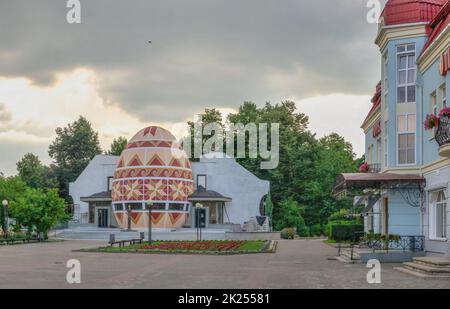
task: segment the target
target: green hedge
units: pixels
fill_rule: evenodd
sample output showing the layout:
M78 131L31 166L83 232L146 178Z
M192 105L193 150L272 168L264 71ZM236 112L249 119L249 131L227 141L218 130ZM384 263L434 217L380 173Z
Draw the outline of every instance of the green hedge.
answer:
M354 241L355 239L355 233L363 233L364 231L364 225L358 224L334 224L332 225L331 226L331 239L332 239L339 242L340 241Z

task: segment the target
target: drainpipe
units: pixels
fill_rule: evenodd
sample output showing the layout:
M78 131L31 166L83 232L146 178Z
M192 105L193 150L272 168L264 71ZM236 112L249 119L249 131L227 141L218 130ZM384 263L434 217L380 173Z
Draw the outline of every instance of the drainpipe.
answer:
M423 129L421 125L424 121L423 116L423 108L424 104L423 99L423 79L421 78L419 84L418 82L419 94L420 94L419 109L420 116L418 117L419 121L419 140L420 158L419 165L420 163L419 172L420 170L420 175L423 176L423 168L422 170L424 159L424 138ZM420 221L420 235L423 235L424 229L423 225L424 221L424 211L425 193L423 190L420 196L419 217Z

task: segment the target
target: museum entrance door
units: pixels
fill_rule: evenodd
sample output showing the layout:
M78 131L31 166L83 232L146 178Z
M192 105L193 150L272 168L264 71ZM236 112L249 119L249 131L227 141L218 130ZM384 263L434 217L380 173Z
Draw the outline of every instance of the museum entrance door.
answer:
M109 210L105 208L100 208L98 209L97 210L97 215L98 227L101 228L107 228L109 225L108 219L109 217Z

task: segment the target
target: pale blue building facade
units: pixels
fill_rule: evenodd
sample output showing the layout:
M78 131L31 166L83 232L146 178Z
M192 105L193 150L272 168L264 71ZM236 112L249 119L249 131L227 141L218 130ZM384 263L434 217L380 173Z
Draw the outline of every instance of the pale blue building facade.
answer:
M450 27L449 23L450 1L443 0L442 3L427 7L428 19L423 20L424 13L417 18L400 16L397 9L394 13L385 9L382 16L376 43L379 47L381 60L381 81L372 100L373 106L362 126L365 134L366 160L370 167L369 173L419 175L424 177L423 186L415 192L394 187L381 192L378 200L365 214L365 230L385 234L396 234L404 236L425 236L425 249L429 255L450 255L450 244L448 238L450 234L450 209L448 205L450 182L450 131L443 117L439 126L429 130L425 129L424 124L427 115L432 114L438 116L441 110L450 106L447 102L450 82ZM391 6L396 3L390 0ZM440 140L440 146L435 138Z

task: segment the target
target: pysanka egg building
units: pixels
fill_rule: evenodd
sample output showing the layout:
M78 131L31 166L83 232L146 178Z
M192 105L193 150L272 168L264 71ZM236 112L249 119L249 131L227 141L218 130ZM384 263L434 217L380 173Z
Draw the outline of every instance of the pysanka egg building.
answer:
M166 129L155 126L150 126L138 132L129 142L120 156L98 155L92 160L76 181L70 184L69 191L74 203L73 224L101 228L128 228L128 214L130 214L131 228L138 230L146 230L150 222L147 204L151 202L151 213L152 227L164 229L195 228L194 206L200 204L206 208L207 228L225 229L236 228L264 213L264 200L268 193L270 185L268 181L261 180L237 163L235 159L228 157L222 153L210 153L192 162L171 133Z
M193 192L193 181L191 165L186 155L173 135L163 128L152 126L139 131L130 141L121 155L114 176L112 188L112 199L114 214L120 227L127 227L129 210L131 210L131 220L133 228L145 228L148 223L147 203L151 202L152 212L152 223L154 227L176 227L181 227L185 224L189 210L188 198Z

